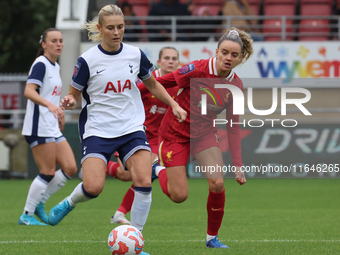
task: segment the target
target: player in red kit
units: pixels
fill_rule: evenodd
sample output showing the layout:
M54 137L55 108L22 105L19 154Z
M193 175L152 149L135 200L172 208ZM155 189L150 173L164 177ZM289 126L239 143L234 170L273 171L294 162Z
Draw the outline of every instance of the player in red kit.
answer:
M158 160L157 156L158 150L158 129L166 111L168 106L150 93L143 83L139 83L138 87L140 90L145 110L145 120L144 125L146 128L145 132L152 152L152 161ZM156 78L174 71L178 68L179 62L179 52L173 47L163 47L159 53L159 58L157 62L160 68L152 72ZM121 204L111 219L111 223L116 223L129 224L130 222L125 218L125 214L130 211L134 197L134 189L132 184L124 196ZM109 161L107 168L107 173L108 175L124 181L130 181L131 179L130 172L124 170L124 168L118 157L118 162ZM166 89L170 96L175 97L178 90L177 86Z
M223 167L223 160L217 134L217 127L213 125L213 120L217 119L217 115L226 109L226 113L228 141L237 182L241 185L246 183L245 173L241 171L242 162L241 155L241 142L239 124L239 116L233 113L233 96L227 88L215 88L214 84L227 84L232 85L243 91L243 86L242 82L233 70L234 67L247 61L253 52L251 36L244 31L233 28L225 34L219 40L215 58L195 61L167 75L156 79L166 88L177 84L180 89L175 99L188 114L184 123L175 123L175 119L167 112L164 117L159 131L159 157L161 166L157 166L155 171L163 191L172 201L179 203L185 201L188 195L188 188L186 172L186 167L190 154L195 158L201 167L218 166ZM223 172L205 172L209 186L209 192L207 204L208 220L206 246L210 248L228 248L228 246L219 242L217 235L223 219L225 202L225 193L223 177ZM206 114L202 114L203 110L203 95L206 95L205 104Z

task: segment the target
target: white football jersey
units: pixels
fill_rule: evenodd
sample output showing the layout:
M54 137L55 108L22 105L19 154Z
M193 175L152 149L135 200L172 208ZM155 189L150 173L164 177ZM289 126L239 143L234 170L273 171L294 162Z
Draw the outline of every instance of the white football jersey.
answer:
M37 90L40 96L57 106L59 106L62 83L60 76L60 68L59 64L50 62L44 55L37 57L30 69L27 83L37 84L39 86ZM22 135L28 136L51 137L57 138L61 136L62 134L59 128L58 119L49 111L47 107L35 104L35 103L28 99L27 102L26 113L23 126Z
M143 131L143 125L145 118L144 107L141 98L140 92L136 85L137 78L144 80L150 78L154 69L153 65L139 48L122 43L120 49L116 52L108 52L103 49L100 44L91 48L80 56L75 67L71 85L82 92L82 110L79 119L79 132L82 139L92 136L96 136L106 138L113 138L122 136L137 131Z

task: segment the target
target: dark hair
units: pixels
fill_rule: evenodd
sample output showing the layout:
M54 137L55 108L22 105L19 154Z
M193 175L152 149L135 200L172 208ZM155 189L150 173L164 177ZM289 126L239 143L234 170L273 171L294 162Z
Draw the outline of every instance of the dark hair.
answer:
M40 42L40 47L37 53L36 58L44 54L44 49L42 47L42 42L45 42L46 44L46 39L48 32L53 31L59 31L58 29L54 28L49 28L45 30L41 36L40 39L39 44Z
M169 49L175 50L177 53L179 59L179 54L178 50L174 47L168 46L166 46L162 48L159 53L159 60L160 60L163 54L164 50Z

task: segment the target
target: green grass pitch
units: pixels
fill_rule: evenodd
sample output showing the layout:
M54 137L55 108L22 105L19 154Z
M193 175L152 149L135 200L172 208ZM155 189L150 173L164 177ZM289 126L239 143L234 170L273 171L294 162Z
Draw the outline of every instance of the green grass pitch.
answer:
M145 240L145 251L152 255L183 254L181 255L195 254L340 254L340 180L336 179L249 179L246 185L240 186L232 179L225 179L226 195L225 215L219 234L219 239L231 248L227 250L207 249L204 241L206 234L206 202L208 191L206 180L202 179L189 179L189 197L187 201L181 204L176 204L170 201L162 192L156 180L153 185L153 200L148 220L143 232ZM91 201L80 204L61 222L56 226L18 226L18 219L22 212L31 180L0 180L0 254L110 254L107 244L107 236L116 225L110 224L110 218L115 211L130 183L125 183L112 179L107 179L103 193L97 198ZM80 180L75 179L68 182L64 188L50 198L46 204L47 212L72 191Z

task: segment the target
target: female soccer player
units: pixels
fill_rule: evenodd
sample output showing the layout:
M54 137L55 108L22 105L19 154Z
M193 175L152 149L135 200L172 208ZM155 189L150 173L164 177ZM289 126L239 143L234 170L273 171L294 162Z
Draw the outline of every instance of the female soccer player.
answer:
M138 87L140 90L145 110L145 120L144 125L146 128L146 134L152 153L152 163L159 158L157 156L158 152L158 129L168 107L167 105L153 96L143 84L139 84ZM177 69L179 64L179 52L173 47L163 47L159 53L159 58L157 62L159 69L153 71L153 77L159 77L169 73ZM131 210L134 197L134 189L132 185L125 194L121 204L111 219L111 223L116 223L129 224L130 222L125 218L125 214ZM110 161L107 167L107 173L108 175L124 181L130 181L131 179L130 173L126 171L121 163ZM175 97L178 90L178 86L167 89L167 91L171 97Z
M61 54L64 46L62 33L54 28L49 28L42 34L40 42L40 48L30 70L24 94L28 98L23 128L22 133L32 149L34 158L39 170L39 173L32 183L29 190L23 214L19 218L19 225L44 225L48 224L48 218L44 209L44 204L49 197L60 189L67 181L71 177L77 172L77 168L74 155L70 146L62 134L65 122L64 117L64 112L59 106L62 83L60 76L60 67L56 61ZM44 223L39 222L32 214L36 214ZM56 163L62 167L56 172Z
M232 69L238 65L246 62L253 53L251 37L244 31L233 28L225 34L219 40L215 58L195 61L171 73L156 79L165 87L177 85L181 88L175 99L188 113L188 117L184 123L175 122L173 117L166 113L159 130L159 156L161 164L167 168L157 167L156 172L163 191L172 201L179 203L185 201L188 195L188 187L185 167L188 161L190 153L202 167L215 166L223 167L223 160L217 134L217 127L213 127L213 121L219 113L226 109L228 141L233 164L236 168L236 181L241 185L247 182L245 176L241 169L242 164L241 153L241 143L239 125L239 116L233 114L233 97L228 89L216 89L213 84L231 84L243 90L243 85L241 81ZM219 242L217 236L223 219L225 202L225 192L223 178L223 171L212 174L206 172L209 188L209 194L207 203L208 221L206 246L212 248L227 248L229 247ZM206 94L206 115L202 114L202 96Z
M57 225L78 203L87 201L96 197L102 192L104 186L106 173L106 166L113 152L118 151L121 161L131 173L135 191L135 196L131 212L131 224L142 231L148 215L151 203L151 150L143 129L143 125L145 118L144 109L139 90L135 83L138 77L142 79L146 87L158 98L172 107L174 115L182 122L186 117L186 112L171 98L162 85L157 82L151 73L155 68L139 48L122 43L124 32L124 16L120 8L111 4L105 6L99 11L98 20L93 21L86 24L90 40L100 43L87 51L79 57L74 72L69 92L61 102L62 109L74 109L81 93L83 97L83 108L79 118L79 130L83 149L82 158L83 182L76 187L70 196L65 199L51 210L49 216L50 225Z

